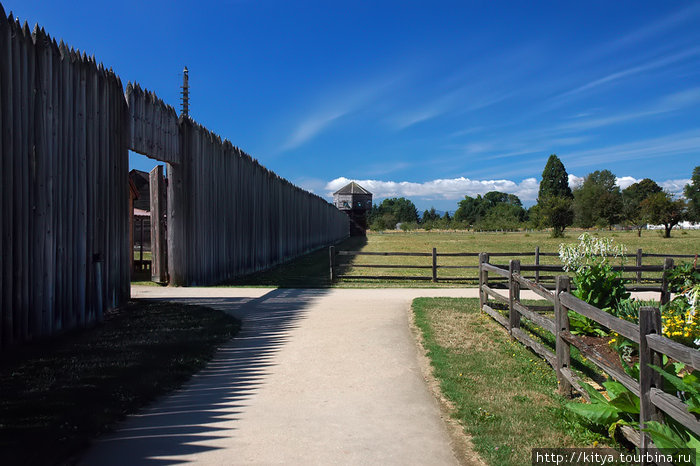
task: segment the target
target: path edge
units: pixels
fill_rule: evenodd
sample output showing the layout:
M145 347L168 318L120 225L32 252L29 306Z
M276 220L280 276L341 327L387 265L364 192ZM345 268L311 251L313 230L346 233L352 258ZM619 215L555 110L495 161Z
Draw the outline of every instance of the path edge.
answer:
M461 466L488 466L474 449L471 437L465 432L464 427L453 415L457 410L454 404L444 396L441 390L439 381L435 378L433 369L424 344L423 334L415 323L415 316L412 299L408 309L408 325L413 338L416 356L422 377L429 391L437 401L440 409L440 417L448 434L450 446L454 456Z

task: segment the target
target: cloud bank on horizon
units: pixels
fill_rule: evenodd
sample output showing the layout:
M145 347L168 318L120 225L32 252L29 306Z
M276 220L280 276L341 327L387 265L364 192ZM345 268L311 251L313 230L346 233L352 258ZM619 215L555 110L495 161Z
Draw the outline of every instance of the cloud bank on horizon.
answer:
M376 200L395 197L405 197L414 201L421 209L429 207L430 201L438 201L444 205L444 201L458 201L467 196L475 197L491 191L498 191L517 195L523 203L529 205L536 202L539 188L539 181L534 178L528 178L518 182L506 179L479 180L462 177L447 179L438 179L419 183L404 181L386 181L371 179L354 179L343 177L338 177L327 183L323 189L326 196L331 197L333 193L353 180L371 192ZM675 195L681 195L685 185L690 183L691 179L669 179L658 183L662 188ZM631 176L623 176L616 179L616 184L622 189L642 180ZM569 185L573 189L583 184L584 178L573 174L569 174Z

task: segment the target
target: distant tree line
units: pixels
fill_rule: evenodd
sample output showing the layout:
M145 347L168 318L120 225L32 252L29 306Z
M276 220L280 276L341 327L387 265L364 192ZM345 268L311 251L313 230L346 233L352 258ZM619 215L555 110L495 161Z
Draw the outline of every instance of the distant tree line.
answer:
M572 226L583 228L611 228L618 226L636 229L639 235L647 224L664 225L664 236L669 237L674 226L685 220L700 222L700 165L694 168L690 183L684 187L684 198L678 198L663 189L653 180L646 178L623 189L616 185L616 176L608 170L597 170L585 176L581 185L572 190L568 182L568 174L561 160L554 154L549 157L543 171L536 204L528 209L524 208L521 201L516 195L495 191L473 197L467 195L458 205L453 218L446 211L442 216L433 208L427 210L419 217L417 207L409 200L402 197L383 200L381 204L372 206L367 222L373 230L395 229L398 225L405 230L420 228L427 229L465 229L499 231L512 231L525 228L536 229L551 228L552 236L561 236L567 227Z

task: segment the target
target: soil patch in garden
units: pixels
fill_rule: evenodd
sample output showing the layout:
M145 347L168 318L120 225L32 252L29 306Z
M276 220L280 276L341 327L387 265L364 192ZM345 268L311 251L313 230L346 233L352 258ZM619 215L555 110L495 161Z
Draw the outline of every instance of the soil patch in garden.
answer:
M611 337L601 337L578 335L576 336L584 343L597 351L605 360L616 368L623 369L619 355L609 344Z

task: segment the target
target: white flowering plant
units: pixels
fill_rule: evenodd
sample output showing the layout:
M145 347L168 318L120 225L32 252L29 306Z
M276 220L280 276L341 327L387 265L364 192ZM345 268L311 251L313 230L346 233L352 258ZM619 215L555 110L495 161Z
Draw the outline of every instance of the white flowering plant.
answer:
M578 237L580 243L574 244L567 244L561 243L559 247L559 256L565 270L576 272L583 268L608 262L611 257L624 259L627 249L624 245L618 244L614 244L613 238L599 238L595 237L585 232Z
M603 310L616 314L616 310L622 301L627 299L630 295L625 288L625 284L620 272L614 271L609 261L613 258L618 258L623 262L626 251L624 245L614 244L613 238L596 238L587 233L583 233L579 238L579 244L560 244L559 251L559 256L565 270L576 274L573 279L575 290L571 292L580 299ZM576 313L570 313L570 322L572 326L572 333L580 333L603 336L607 333L591 320Z

